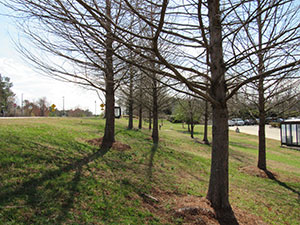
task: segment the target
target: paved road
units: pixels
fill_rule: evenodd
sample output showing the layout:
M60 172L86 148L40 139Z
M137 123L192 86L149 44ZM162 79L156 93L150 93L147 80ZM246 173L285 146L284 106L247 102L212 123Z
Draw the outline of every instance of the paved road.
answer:
M266 138L274 139L275 140L279 140L280 142L280 129L278 128L274 128L269 125L266 125L265 128L266 134ZM250 134L259 136L258 135L258 125L254 125L256 126L239 126L240 132ZM236 128L236 126L232 126L228 128L231 130L235 130Z
M32 119L47 118L59 118L57 117L0 117L0 119Z

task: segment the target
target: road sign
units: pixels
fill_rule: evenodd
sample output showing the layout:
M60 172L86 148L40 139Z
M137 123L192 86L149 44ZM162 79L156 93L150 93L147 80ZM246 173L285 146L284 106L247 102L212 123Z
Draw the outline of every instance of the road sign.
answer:
M53 112L57 109L55 109L56 105L54 104L52 104L51 107L51 112Z
M104 106L106 106L102 103L101 105L100 103L101 110L104 110Z

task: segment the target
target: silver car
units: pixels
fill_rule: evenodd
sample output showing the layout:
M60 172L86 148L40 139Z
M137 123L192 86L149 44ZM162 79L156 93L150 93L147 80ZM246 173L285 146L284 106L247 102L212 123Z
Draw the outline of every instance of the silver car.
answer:
M231 120L235 123L233 124L237 126L241 126L245 125L245 123L241 118L234 118Z

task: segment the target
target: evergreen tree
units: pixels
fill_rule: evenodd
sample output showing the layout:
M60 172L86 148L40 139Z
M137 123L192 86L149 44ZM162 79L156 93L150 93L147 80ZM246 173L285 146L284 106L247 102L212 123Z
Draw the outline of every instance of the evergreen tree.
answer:
M10 81L10 78L6 77L5 77L0 74L0 112L4 117L5 113L9 110L10 103L11 105L13 102L13 98L15 94L13 93L11 89L13 85Z

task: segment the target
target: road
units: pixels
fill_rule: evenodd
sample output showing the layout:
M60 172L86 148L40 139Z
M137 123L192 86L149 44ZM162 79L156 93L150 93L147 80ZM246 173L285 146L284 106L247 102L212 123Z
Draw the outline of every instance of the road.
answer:
M268 138L281 141L280 136L280 129L278 128L274 128L269 125L266 125L265 128L266 134L266 138ZM239 129L241 133L245 133L255 135L259 136L258 135L258 125L254 125L256 126L239 126ZM232 126L228 128L231 130L236 130L237 126Z
M56 117L0 117L0 119L33 119L48 118L58 118Z

